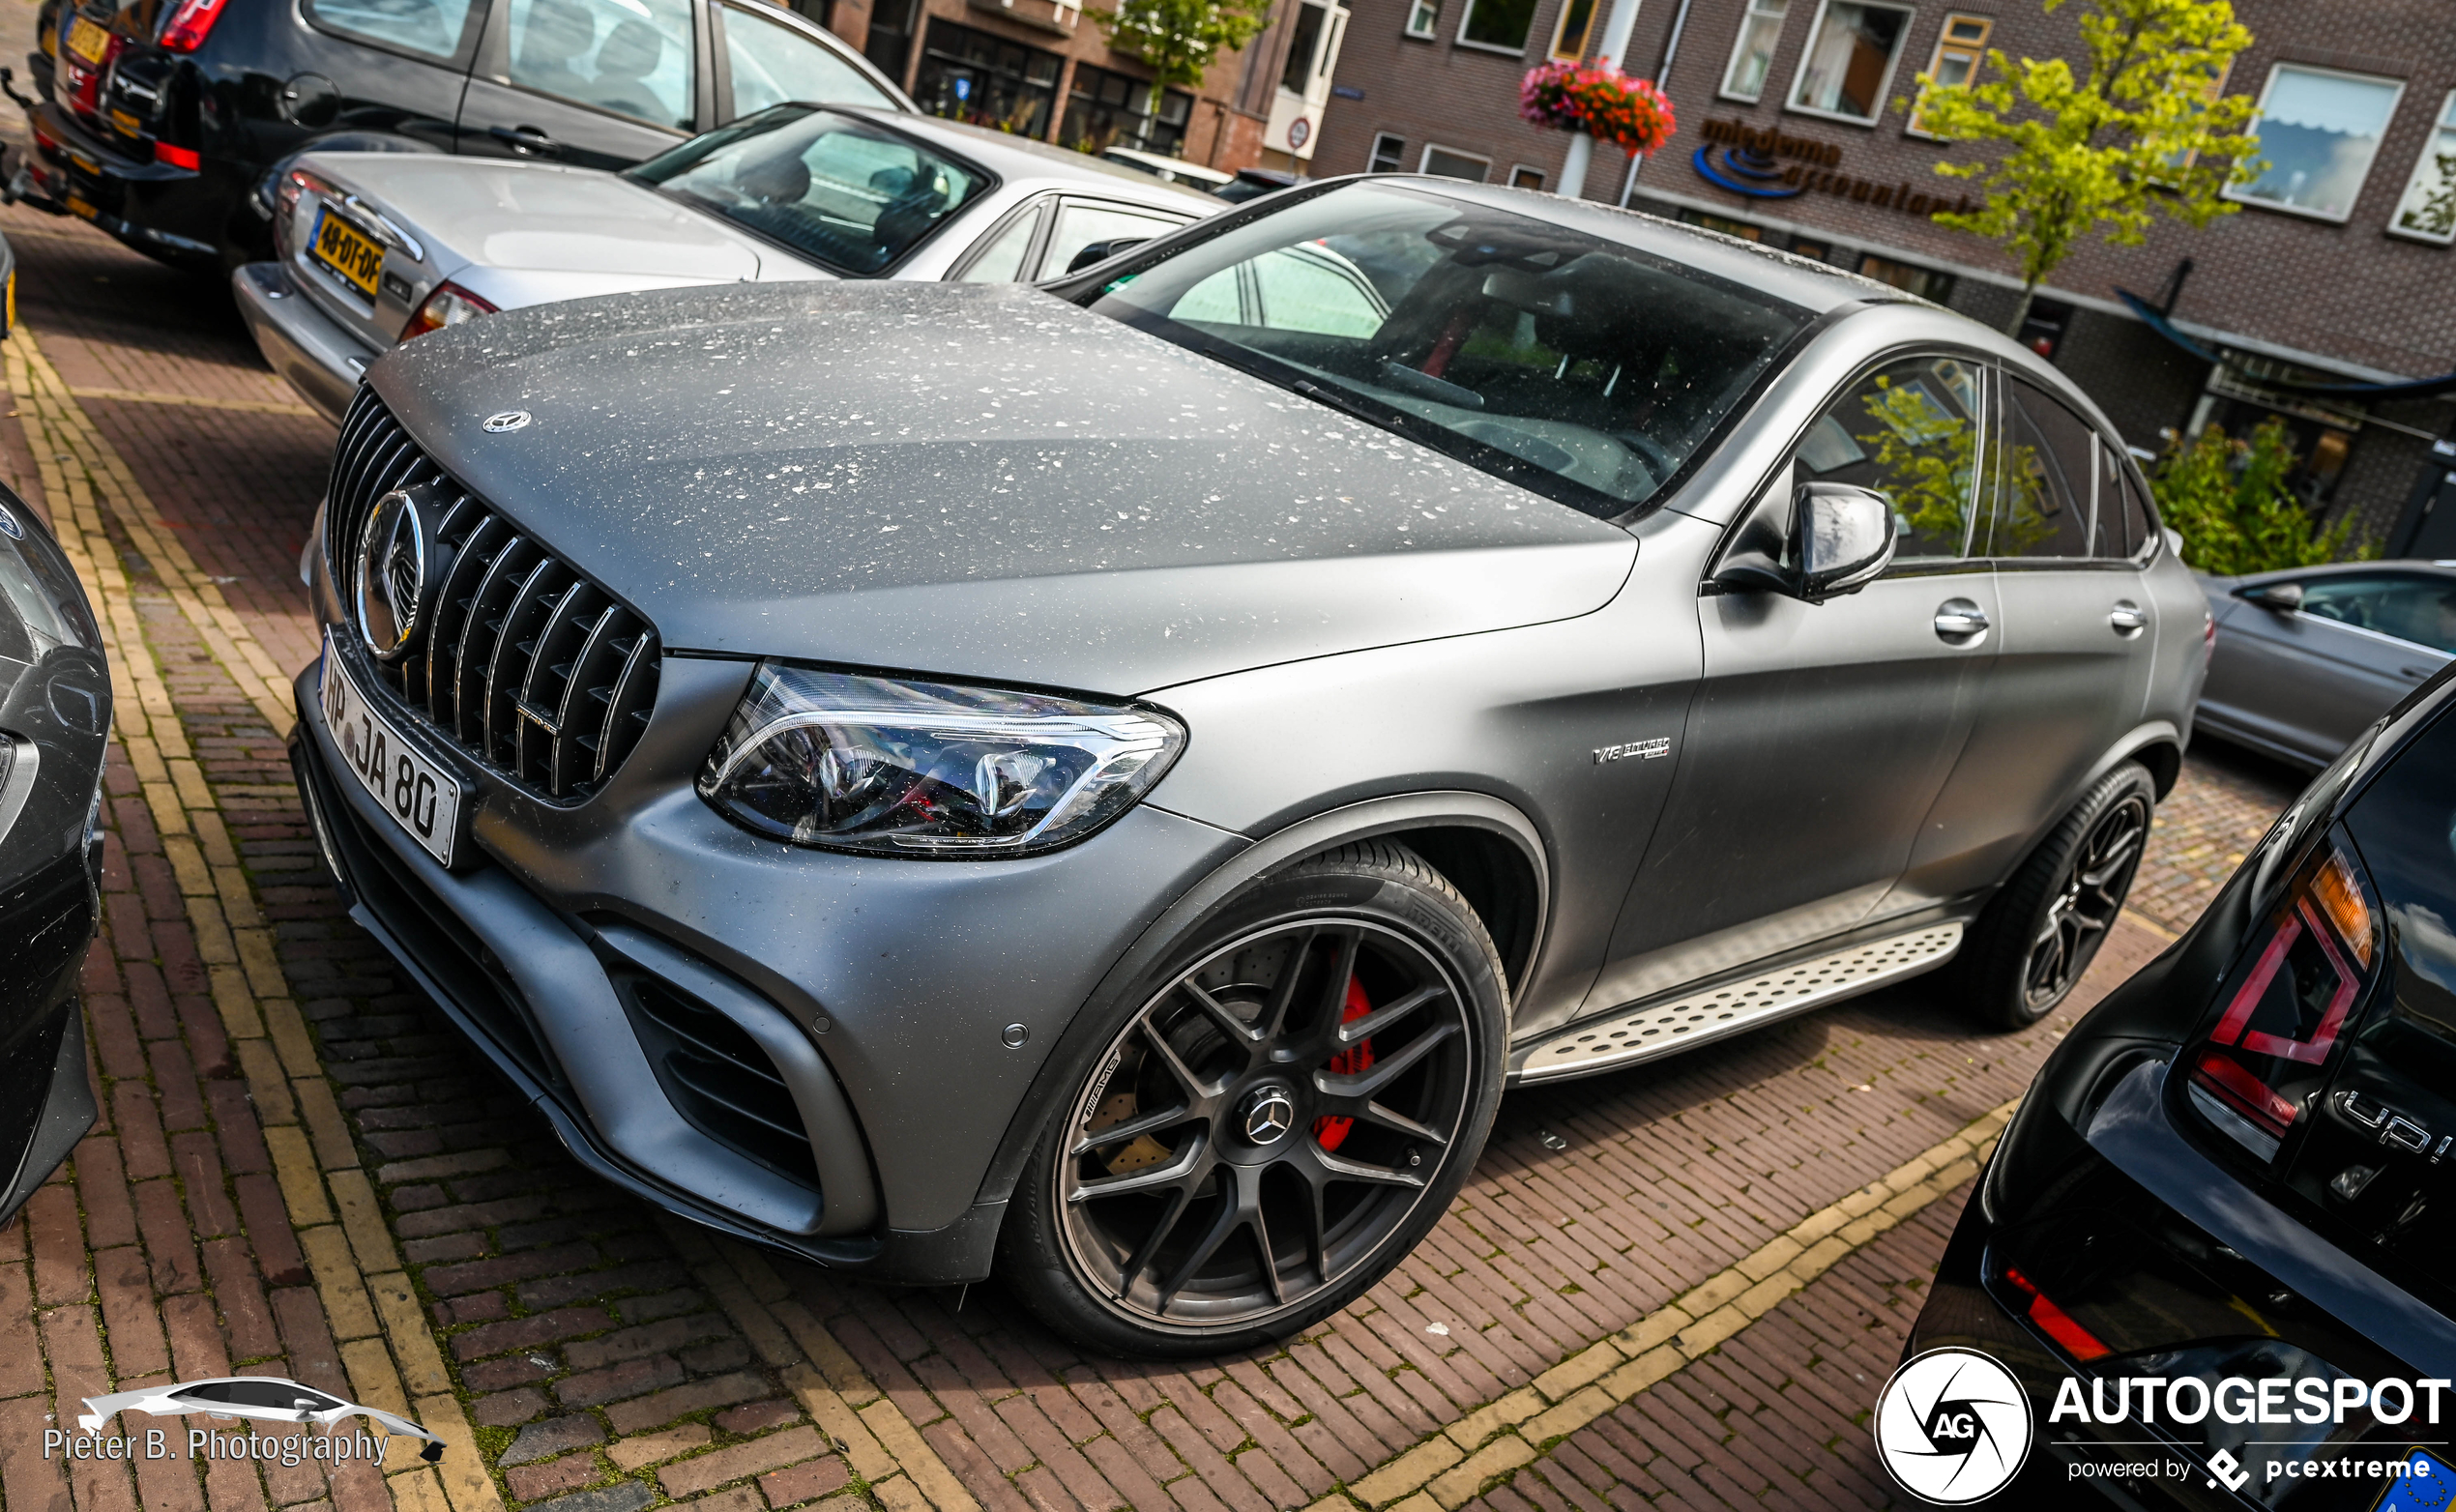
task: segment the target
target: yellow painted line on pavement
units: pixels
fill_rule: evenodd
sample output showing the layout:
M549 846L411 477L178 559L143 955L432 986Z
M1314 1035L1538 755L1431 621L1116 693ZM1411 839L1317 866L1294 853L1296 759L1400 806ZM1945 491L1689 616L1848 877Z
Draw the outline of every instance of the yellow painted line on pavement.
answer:
M318 412L306 405L295 402L235 399L112 388L75 387L68 391L73 397L82 399L171 405L237 412L318 418Z

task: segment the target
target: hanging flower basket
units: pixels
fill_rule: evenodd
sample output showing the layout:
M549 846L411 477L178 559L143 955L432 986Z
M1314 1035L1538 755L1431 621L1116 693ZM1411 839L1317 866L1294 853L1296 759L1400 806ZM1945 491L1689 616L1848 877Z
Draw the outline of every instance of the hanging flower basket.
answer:
M1631 152L1653 153L1676 131L1675 112L1668 97L1651 81L1632 77L1615 68L1594 64L1549 63L1529 71L1522 83L1520 115L1536 126L1585 133Z

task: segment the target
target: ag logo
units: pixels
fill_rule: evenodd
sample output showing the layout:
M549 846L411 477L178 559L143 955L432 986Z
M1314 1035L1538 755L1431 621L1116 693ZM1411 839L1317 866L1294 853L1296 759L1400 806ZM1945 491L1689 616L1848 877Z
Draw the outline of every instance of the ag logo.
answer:
M2009 1484L2024 1464L2034 1438L2031 1407L2018 1382L2003 1365L1983 1352L1958 1348L1942 1348L1920 1354L1898 1369L1881 1391L1875 1421L1876 1447L1883 1464L1905 1490L1929 1502L1955 1506L1979 1501Z

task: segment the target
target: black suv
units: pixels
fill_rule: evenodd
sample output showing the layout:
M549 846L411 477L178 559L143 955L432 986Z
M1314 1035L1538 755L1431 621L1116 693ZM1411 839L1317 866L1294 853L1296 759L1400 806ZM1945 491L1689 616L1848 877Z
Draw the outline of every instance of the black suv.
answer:
M26 100L35 150L15 172L12 191L42 207L90 219L138 249L174 263L219 269L269 255L269 223L252 191L275 162L302 149L428 151L543 158L592 167L625 167L724 122L787 100L912 108L896 86L849 47L801 15L753 0L46 0L31 63L40 100Z

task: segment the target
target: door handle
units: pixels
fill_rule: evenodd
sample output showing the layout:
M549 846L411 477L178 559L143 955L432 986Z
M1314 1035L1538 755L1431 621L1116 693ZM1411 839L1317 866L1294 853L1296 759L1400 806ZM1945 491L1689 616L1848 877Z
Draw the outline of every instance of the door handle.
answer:
M530 126L508 127L496 126L488 129L488 135L510 147L517 154L532 154L540 156L558 156L562 147L546 132Z
M1939 637L1950 644L1965 646L1975 645L1987 633L1991 624L1988 616L1977 603L1968 598L1953 597L1938 605L1933 624Z
M2142 631L2148 625L2148 616L2140 606L2129 600L2119 600L2109 613L2108 622L2115 632L2127 638Z

